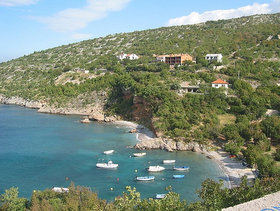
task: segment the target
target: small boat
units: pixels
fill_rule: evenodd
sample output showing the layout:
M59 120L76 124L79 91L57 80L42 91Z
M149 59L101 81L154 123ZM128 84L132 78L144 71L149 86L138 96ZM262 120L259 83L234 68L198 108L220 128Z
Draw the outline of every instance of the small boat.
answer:
M103 152L105 154L111 154L115 151L113 150L108 150Z
M53 186L52 191L59 193L65 193L69 192L69 189L68 188L58 187L54 187Z
M142 153L133 153L133 156L136 157L141 157L146 155L146 153L144 152Z
M173 175L173 178L176 179L181 179L185 177L185 175Z
M153 176L146 176L142 177L136 177L136 180L139 181L151 181L155 179L155 177Z
M165 168L161 166L149 166L149 168L147 170L150 172L159 172L165 170Z
M155 199L163 199L166 195L167 194L156 194Z
M173 170L182 171L184 171L189 170L189 166L183 166L181 167L173 167Z
M176 162L176 160L163 160L163 164L171 164Z
M97 162L96 167L100 168L113 169L118 167L118 164L114 164L112 161L108 161L108 163L98 163Z

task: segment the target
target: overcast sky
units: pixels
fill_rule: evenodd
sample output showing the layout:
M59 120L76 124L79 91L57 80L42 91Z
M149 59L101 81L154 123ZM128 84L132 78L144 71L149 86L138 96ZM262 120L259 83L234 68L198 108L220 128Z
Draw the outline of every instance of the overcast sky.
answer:
M226 19L256 14L263 14L280 12L280 0L257 0L253 1L249 0L196 0L194 1L186 0L87 0L0 0L0 62L4 61L45 49L84 40L121 32L127 32L173 25L192 24L203 22L210 20Z

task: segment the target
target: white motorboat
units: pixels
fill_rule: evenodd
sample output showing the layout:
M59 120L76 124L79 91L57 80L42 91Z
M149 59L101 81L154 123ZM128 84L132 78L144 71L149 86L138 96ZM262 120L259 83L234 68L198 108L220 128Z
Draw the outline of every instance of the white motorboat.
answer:
M115 151L113 150L108 150L103 152L105 154L111 154Z
M155 199L163 199L166 195L167 194L156 194Z
M54 187L53 186L52 191L59 193L65 193L69 192L69 189L68 188L58 187Z
M163 160L163 164L171 164L176 162L176 160Z
M150 172L159 172L165 170L165 168L161 166L149 166L149 168L147 170Z
M155 179L155 177L153 176L146 176L142 177L136 177L136 180L139 181L151 181Z
M109 163L98 163L97 162L96 167L100 168L113 169L118 167L118 164L114 164L112 161L107 162Z
M142 153L133 153L133 156L136 157L141 157L146 155L146 153L144 152Z

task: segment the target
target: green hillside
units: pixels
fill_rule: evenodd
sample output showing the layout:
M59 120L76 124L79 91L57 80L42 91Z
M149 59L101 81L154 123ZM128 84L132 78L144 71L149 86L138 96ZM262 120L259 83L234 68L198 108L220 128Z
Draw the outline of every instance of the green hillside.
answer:
M228 20L212 21L201 24L171 27L117 34L58 47L39 52L0 64L0 93L7 97L17 96L30 100L41 100L54 107L64 108L75 107L78 103L80 107L95 106L98 96L103 96L104 111L108 115L120 115L123 119L138 121L155 130L158 135L180 141L195 141L207 145L213 142L217 143L233 154L243 155L251 166L257 165L262 175L272 175L279 174L280 170L275 162L280 156L280 121L279 116L267 117L265 114L268 109L280 110L280 71L280 14L259 15ZM195 59L196 63L188 62L171 70L168 65L156 62L152 54L170 54L173 53L188 53ZM199 92L195 94L179 94L181 81L200 86ZM227 96L224 89L215 89L210 87L210 83L218 78L228 81L230 85ZM204 58L207 53L223 53L223 63L208 63ZM141 56L139 60L131 60L118 61L116 56L121 53L135 53Z

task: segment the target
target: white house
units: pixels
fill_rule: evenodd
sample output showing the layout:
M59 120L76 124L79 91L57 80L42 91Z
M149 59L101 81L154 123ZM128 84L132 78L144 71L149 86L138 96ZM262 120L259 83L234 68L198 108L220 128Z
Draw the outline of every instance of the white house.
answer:
M134 60L139 59L139 55L138 57L137 55L133 53L134 54L121 54L118 56L116 57L121 60L125 59Z
M209 62L216 61L222 63L222 58L223 58L222 54L207 54L205 57L205 59L209 61Z
M218 80L214 81L211 83L213 88L218 88L223 87L227 89L229 85L229 83L220 79L216 79Z

